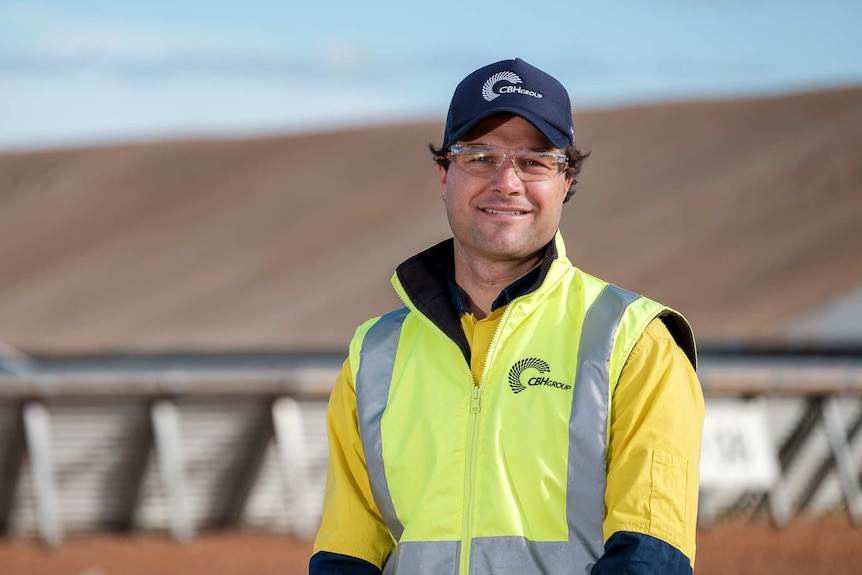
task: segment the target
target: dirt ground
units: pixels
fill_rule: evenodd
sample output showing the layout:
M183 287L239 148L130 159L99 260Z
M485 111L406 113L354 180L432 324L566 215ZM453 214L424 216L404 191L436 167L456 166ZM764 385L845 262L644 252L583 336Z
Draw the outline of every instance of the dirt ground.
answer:
M307 563L311 548L310 543L296 541L284 536L267 534L214 533L201 535L190 543L180 544L161 537L147 536L122 536L69 538L57 549L47 549L31 540L0 540L0 574L9 575L295 575L307 573ZM695 572L699 575L760 575L764 574L801 575L857 575L862 572L862 527L853 527L846 519L832 519L815 522L796 521L783 530L777 530L767 524L722 523L708 530L701 530L698 536L698 554Z

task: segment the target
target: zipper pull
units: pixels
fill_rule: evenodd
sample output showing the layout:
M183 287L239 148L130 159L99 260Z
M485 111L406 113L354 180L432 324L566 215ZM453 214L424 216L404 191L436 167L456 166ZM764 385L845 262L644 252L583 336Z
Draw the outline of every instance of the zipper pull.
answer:
M473 390L471 408L471 413L477 413L481 410L480 404L481 386L477 385L473 385Z

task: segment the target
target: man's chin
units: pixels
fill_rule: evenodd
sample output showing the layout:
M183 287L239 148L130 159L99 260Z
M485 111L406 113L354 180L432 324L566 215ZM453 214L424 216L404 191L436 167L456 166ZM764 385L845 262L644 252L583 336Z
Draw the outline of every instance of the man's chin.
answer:
M488 248L485 252L487 259L500 262L520 262L532 257L541 250L541 247L533 249L529 246L523 245L523 243L511 243L513 244L496 245Z

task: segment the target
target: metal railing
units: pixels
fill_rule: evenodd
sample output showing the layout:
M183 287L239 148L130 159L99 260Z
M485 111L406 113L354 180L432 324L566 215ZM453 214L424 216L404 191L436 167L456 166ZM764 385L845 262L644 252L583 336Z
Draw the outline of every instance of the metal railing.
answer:
M132 367L123 362L88 361L33 363L12 373L0 373L0 528L8 534L35 532L45 543L59 545L67 531L119 529L165 529L175 540L189 540L198 530L218 526L284 530L307 537L318 522L326 456L323 409L340 363L340 354L288 362L250 357L135 360ZM703 492L701 521L705 526L730 513L749 517L768 511L779 527L796 514L844 506L856 525L862 523L860 476L862 451L862 358L851 354L830 357L702 353L700 376L708 403L726 399L767 404L781 474L778 482L761 492Z
M862 526L862 495L860 491L862 458L862 355L854 353L828 354L741 354L711 357L707 354L699 372L707 401L732 398L740 401L760 403L769 413L769 423L780 473L776 481L763 491L732 494L720 505L714 493L701 493L701 524L710 525L723 513L733 513L749 517L767 509L775 526L783 526L796 514L822 515L834 511L835 506L844 506L853 524Z

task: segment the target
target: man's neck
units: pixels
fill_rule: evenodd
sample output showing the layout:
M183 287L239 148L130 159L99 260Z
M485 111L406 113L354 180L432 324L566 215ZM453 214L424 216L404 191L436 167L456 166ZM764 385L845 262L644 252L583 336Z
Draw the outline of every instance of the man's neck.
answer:
M456 246L454 259L455 267L455 282L465 297L466 302L474 316L478 319L482 319L490 315L492 305L502 291L511 284L538 266L542 260L542 251L538 252L530 257L522 260L512 261L491 261L465 257Z

